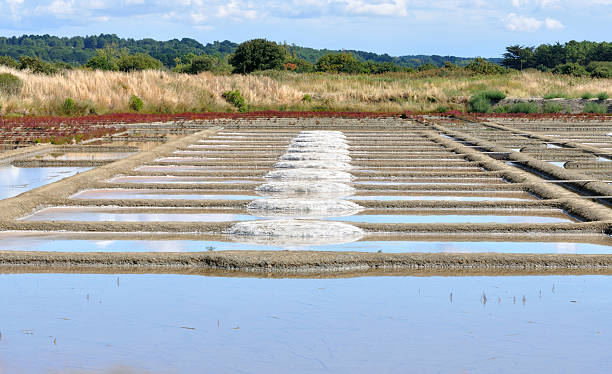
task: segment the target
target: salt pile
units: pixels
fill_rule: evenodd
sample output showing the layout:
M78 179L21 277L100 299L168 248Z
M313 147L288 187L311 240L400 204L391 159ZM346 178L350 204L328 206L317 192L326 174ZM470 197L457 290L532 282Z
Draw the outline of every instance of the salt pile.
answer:
M303 245L326 244L342 243L355 241L360 239L364 236L364 232L360 229L354 226L340 222L326 221L291 219L286 219L282 220L270 220L239 222L235 224L224 233L233 235L235 240L257 244L288 245Z
M311 181L329 180L345 182L350 182L352 178L352 175L346 172L326 169L313 169L310 168L306 169L291 169L275 170L270 172L265 175L265 178L270 179L295 180L313 180Z
M351 169L351 165L347 163L338 161L320 160L307 160L303 161L281 161L274 164L275 168L283 169L287 168L291 169L298 168L307 168L324 169L347 170Z
M281 181L265 183L255 189L270 198L254 200L247 205L247 210L250 214L265 217L289 217L293 219L239 222L225 232L241 242L282 245L305 245L338 243L359 240L364 234L362 230L352 225L340 222L308 220L302 218L347 216L359 213L364 208L357 204L341 199L354 193L354 188L341 182L350 182L353 176L346 171L351 169L349 150L344 134L338 131L304 131L292 140L286 152L274 166L276 170L270 171L265 177L269 179L277 179Z
M291 214L298 215L308 214L318 216L338 216L353 215L364 209L361 206L349 201L337 199L316 199L294 198L268 198L255 200L249 203L247 207L251 214L268 216L276 214L280 214L284 216Z
M342 154L329 153L307 152L297 152L293 153L287 153L279 157L280 160L292 161L309 160L325 160L336 161L349 162L352 160L350 156Z

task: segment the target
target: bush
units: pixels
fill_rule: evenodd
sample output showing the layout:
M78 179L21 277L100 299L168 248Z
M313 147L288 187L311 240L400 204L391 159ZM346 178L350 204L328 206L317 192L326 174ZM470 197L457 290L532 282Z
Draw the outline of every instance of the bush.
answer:
M538 112L538 106L532 103L525 103L521 102L513 105L509 108L508 113L527 113L529 114Z
M600 100L607 100L609 97L608 93L604 92L600 92L602 93L599 93L595 96Z
M66 98L62 105L62 112L67 115L70 115L74 113L76 109L76 105L74 100L71 98Z
M96 70L113 71L119 70L119 67L117 63L117 59L113 54L112 50L108 49L102 50L96 50L96 55L91 58L85 63L85 67Z
M554 113L561 113L566 112L566 108L563 105L555 103L545 103L542 107L542 112L545 113L549 114Z
M302 99L303 102L312 102L312 98L310 94L304 94L303 98Z
M239 45L233 55L230 56L229 62L234 68L234 72L245 74L260 70L276 70L281 69L285 60L286 52L282 47L273 42L268 41L265 39L253 39Z
M246 112L248 111L248 107L244 98L241 94L239 90L235 90L233 91L227 91L222 94L222 96L226 101L234 106L241 112Z
M587 65L586 70L590 72L592 78L612 78L612 61L593 61Z
M507 68L487 61L482 58L476 58L469 63L465 68L466 69L472 71L477 74L488 75L503 74L509 72Z
M141 53L137 53L132 55L125 55L119 58L117 62L118 68L120 71L127 72L133 71L152 70L161 69L163 65L161 61L150 56L146 54Z
M18 77L12 74L8 73L0 73L0 93L7 95L13 95L18 94L21 90L23 83Z
M19 67L19 62L10 56L0 56L0 65L2 65L7 66L11 68L18 69Z
M469 101L470 111L478 113L490 113L492 104L504 99L506 96L503 92L495 90L488 90L479 92L472 96Z
M484 97L476 95L477 96L472 96L469 101L470 111L470 112L481 113L487 113L491 112L491 102L487 99Z
M590 76L589 72L581 65L576 63L567 63L565 64L557 65L552 71L553 74L562 74L574 76L579 77Z
M331 73L340 73L357 74L365 72L365 66L350 53L335 53L325 55L320 58L317 63L316 66L317 71Z
M135 111L138 112L143 109L144 104L142 100L138 96L134 95L133 94L130 98L129 103L129 107L130 109Z
M607 113L607 109L605 105L601 105L593 102L589 102L588 104L587 102L583 109L583 113L598 113L600 114Z
M583 99L588 100L593 98L594 97L593 94L589 93L590 92L586 92L581 95L582 100Z
M44 74L51 75L57 73L58 71L57 67L50 63L41 60L40 58L36 57L23 56L20 57L19 68L21 70L28 70L33 73L40 74Z

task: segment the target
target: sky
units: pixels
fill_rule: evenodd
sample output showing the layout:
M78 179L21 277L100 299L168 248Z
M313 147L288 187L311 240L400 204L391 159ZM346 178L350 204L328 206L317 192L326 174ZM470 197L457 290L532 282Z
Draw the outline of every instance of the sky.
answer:
M213 0L86 0L0 0L0 35L47 34L62 36L89 35L107 33L138 39L148 37L160 40L188 37L206 44L215 40L230 40L236 42L259 38L316 48L363 50L393 55L430 54L465 56L499 57L508 45L535 45L573 40L612 41L612 0L375 0L266 0L254 1L232 0L227 1Z

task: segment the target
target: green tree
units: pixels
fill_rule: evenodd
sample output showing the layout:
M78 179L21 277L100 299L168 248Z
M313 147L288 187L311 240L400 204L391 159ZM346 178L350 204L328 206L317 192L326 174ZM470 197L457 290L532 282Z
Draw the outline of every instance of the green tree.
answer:
M254 39L243 43L238 46L234 54L230 57L229 62L234 68L235 73L247 74L258 70L281 69L285 60L286 56L284 48L273 42L268 41L265 39Z
M116 49L110 48L105 48L103 49L99 49L96 51L96 55L91 58L86 62L85 67L96 70L116 71L120 69L117 63L118 58L118 54Z
M41 60L41 59L37 57L21 56L19 63L19 69L24 70L28 70L34 73L41 74L47 74L49 75L57 73L58 69L52 64Z
M503 58L502 64L503 66L514 69L519 70L530 67L530 63L533 58L533 47L525 47L518 45L514 45L506 48L507 52L503 54L504 60Z
M335 54L328 54L321 57L317 63L316 66L317 71L333 73L346 73L353 74L366 72L363 64L355 58L352 54L346 53L337 53Z
M13 58L10 56L0 56L0 65L8 66L8 67L16 69L19 68L19 62L18 62Z
M133 71L152 70L160 69L164 66L161 61L143 53L137 53L132 55L124 55L119 58L117 62L118 67L120 71L127 72Z
M577 63L567 63L565 64L561 64L557 66L552 70L553 74L562 74L575 76L579 77L584 76L590 76L589 72L582 66Z

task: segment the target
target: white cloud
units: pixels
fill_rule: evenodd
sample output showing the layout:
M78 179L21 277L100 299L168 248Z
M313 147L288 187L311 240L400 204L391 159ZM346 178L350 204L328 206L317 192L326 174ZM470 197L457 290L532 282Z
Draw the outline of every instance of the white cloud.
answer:
M538 30L542 27L543 22L535 18L530 17L521 15L517 15L516 13L511 13L506 16L504 20L506 29L512 31L525 31L530 32Z
M350 0L344 0L345 5L344 9L347 13L361 15L391 16L405 16L408 14L406 0L378 1Z
M554 19L548 18L546 18L544 22L546 28L549 29L553 30L556 29L563 29L564 27L564 25L559 21Z
M531 32L536 31L544 27L550 30L554 30L563 29L564 27L563 23L557 20L551 18L547 18L542 21L536 18L522 15L519 15L515 13L510 13L503 19L506 29L510 31Z
M223 18L231 18L237 20L249 19L251 20L257 18L258 14L256 10L252 9L251 5L245 4L242 1L232 0L227 4L221 5L217 7L217 16Z

